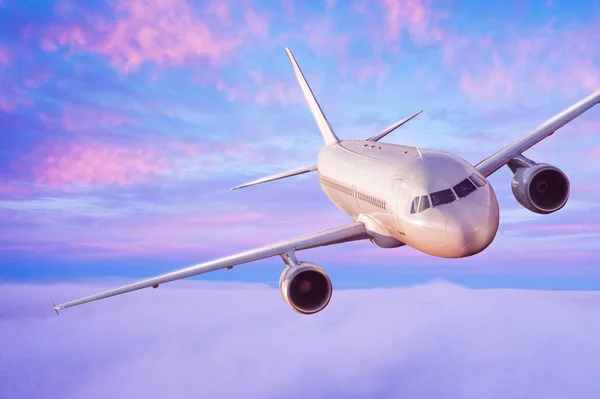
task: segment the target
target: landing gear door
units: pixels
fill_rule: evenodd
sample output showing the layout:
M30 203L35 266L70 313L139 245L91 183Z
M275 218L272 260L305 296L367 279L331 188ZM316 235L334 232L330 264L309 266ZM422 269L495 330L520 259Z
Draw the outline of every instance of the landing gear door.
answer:
M399 219L398 215L401 211L400 207L401 203L400 201L401 197L401 187L403 180L401 179L396 179L393 184L392 195L390 201L391 207L390 212L395 225L400 234L404 235L405 233L403 229L401 224L401 220Z

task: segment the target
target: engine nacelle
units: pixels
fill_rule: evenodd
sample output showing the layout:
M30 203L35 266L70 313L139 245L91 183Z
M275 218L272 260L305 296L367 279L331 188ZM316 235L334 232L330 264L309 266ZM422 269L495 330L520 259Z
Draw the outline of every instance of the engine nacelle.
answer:
M530 166L514 168L515 173L512 182L512 190L515 197L519 203L530 211L541 214L547 214L555 212L561 209L567 202L570 192L570 183L566 175L559 169L551 165L543 163L539 164L531 162Z
M286 303L295 311L304 314L314 314L324 309L328 304L332 295L332 283L325 271L316 265L308 262L300 262L298 265L286 267L282 273L279 280L279 285L280 291Z

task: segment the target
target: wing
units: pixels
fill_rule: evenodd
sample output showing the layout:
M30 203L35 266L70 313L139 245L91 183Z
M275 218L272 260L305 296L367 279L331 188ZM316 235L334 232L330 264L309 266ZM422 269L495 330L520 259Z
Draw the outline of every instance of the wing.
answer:
M479 163L475 166L478 171L487 177L506 164L513 158L519 155L556 131L600 102L600 89L594 93L548 120L526 135L500 150Z
M56 311L66 308L149 287L156 287L161 284L180 279L238 265L291 252L356 240L367 239L368 237L365 227L362 223L353 222L339 227L307 235L294 239L248 251L185 268L158 276L121 287L100 293L54 306Z

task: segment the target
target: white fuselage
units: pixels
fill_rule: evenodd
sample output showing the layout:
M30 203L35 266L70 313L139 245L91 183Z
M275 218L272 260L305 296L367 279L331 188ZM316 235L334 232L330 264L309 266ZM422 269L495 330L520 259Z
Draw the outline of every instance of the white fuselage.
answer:
M391 144L357 140L348 140L322 147L318 159L318 170L321 187L333 203L356 220L364 223L374 243L382 247L393 247L408 245L427 254L449 258L465 257L479 253L493 241L499 225L499 208L495 194L491 186L473 166L461 158L448 153Z

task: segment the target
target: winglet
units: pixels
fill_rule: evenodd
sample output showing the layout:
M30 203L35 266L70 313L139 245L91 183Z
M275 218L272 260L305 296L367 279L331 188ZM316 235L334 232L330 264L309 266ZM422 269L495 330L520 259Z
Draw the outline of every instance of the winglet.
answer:
M340 140L335 134L321 108L293 55L290 49L286 47L285 50L292 65L299 84L300 85L310 109L322 135L326 145L338 143Z
M59 314L58 310L61 309L60 307L56 306L55 301L54 303L54 299L52 299L53 308L55 311L58 317L59 315Z

